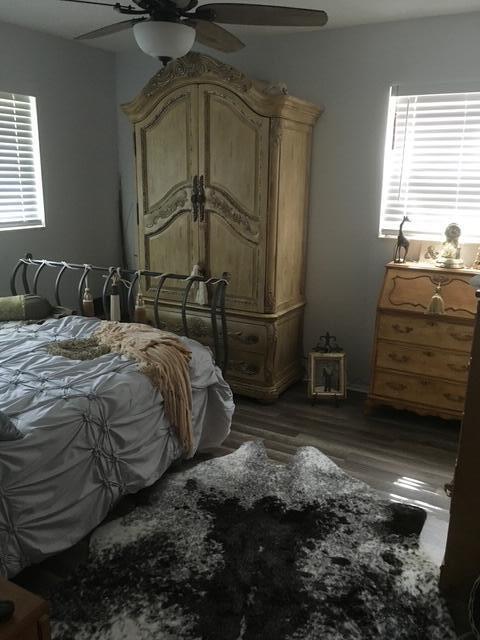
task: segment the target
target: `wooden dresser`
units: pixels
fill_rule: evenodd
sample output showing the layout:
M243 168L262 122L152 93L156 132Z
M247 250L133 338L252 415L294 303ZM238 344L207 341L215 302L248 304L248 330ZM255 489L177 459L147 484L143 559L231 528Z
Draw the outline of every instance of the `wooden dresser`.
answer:
M33 594L5 579L0 577L0 599L13 601L15 604L15 612L12 618L8 621L0 624L0 640L50 640L51 636L50 632L49 611L47 602L38 596Z
M471 278L479 272L465 269L459 270L443 269L420 263L395 264L390 262L387 266L377 310L377 314L372 376L367 408L377 405L388 405L401 409L407 409L420 414L433 415L448 419L461 419L463 414L476 306L475 291L470 285ZM445 312L441 314L432 314L427 311L437 284L441 285L440 294L444 300Z

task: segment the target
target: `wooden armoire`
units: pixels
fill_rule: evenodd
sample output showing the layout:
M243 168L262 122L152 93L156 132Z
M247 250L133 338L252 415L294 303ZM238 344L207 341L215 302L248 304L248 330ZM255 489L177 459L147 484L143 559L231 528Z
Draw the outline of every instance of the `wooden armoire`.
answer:
M303 324L305 255L312 129L321 112L316 106L281 93L208 56L192 52L157 72L137 98L122 107L134 126L138 199L139 267L162 272L190 273L197 263L206 275L219 276L228 273L227 310L230 354L227 378L235 392L268 401L276 399L281 392L301 376L302 328ZM162 294L161 317L167 329L177 331L180 327L178 308L181 292L170 285ZM207 308L192 305L190 334L197 339L207 339L211 330ZM152 298L154 289L147 286L146 299Z

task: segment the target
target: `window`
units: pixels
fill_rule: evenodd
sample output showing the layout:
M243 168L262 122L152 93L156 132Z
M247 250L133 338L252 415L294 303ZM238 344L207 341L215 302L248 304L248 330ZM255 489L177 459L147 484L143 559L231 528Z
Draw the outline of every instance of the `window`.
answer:
M480 92L400 95L392 90L390 97L384 166L380 228L380 236L396 236L403 216L407 215L411 221L408 225L409 237L426 240L441 238L447 225L452 222L458 223L462 229L462 242L480 242Z
M35 227L44 227L44 214L36 104L35 98L12 93L0 92L0 230Z

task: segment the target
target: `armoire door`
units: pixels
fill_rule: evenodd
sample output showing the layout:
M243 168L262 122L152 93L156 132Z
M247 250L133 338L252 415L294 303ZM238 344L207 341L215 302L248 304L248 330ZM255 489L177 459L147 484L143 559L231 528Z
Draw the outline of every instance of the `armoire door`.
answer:
M179 274L189 274L199 259L199 248L198 225L193 217L191 199L193 181L198 172L198 91L196 84L174 91L162 99L149 115L135 127L137 159L137 174L139 201L139 268L161 272L171 272ZM182 291L173 281L167 280L162 291L162 298L179 299ZM155 296L156 279L147 282L147 296Z
M205 208L200 210L200 251L205 253L200 258L209 273L215 276L227 271L230 275L230 283L227 289L227 308L262 312L264 307L265 269L265 235L268 193L268 180L269 118L258 115L236 94L216 85L200 84L199 91L199 173L204 178Z

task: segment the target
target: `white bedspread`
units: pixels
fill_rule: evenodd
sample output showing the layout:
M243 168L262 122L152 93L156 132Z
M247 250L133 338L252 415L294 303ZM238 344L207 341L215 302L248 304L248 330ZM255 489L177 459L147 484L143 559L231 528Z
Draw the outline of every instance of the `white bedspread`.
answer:
M69 317L36 325L0 329L0 408L13 418L17 427L24 435L23 439L0 442L0 573L11 577L25 567L74 544L100 523L122 495L135 492L157 480L172 462L181 456L181 448L165 417L162 396L138 370L136 363L117 354L107 354L94 360L80 361L49 355L44 348L50 341L89 337L98 326L98 320L78 317ZM195 341L182 338L193 353L190 368L192 386L194 443L196 449L219 445L228 434L234 408L231 391L213 362L210 352Z

